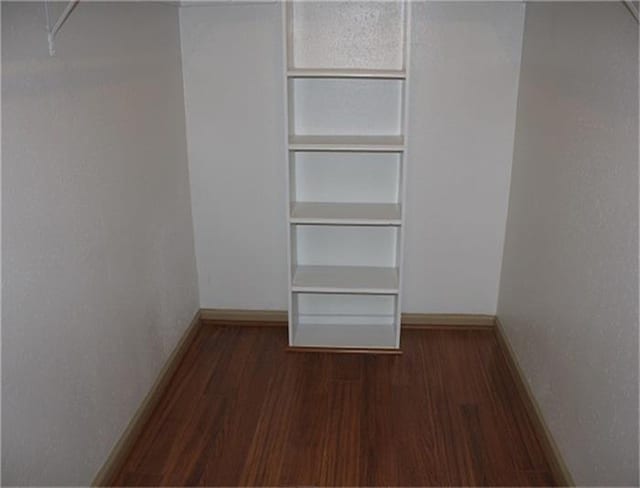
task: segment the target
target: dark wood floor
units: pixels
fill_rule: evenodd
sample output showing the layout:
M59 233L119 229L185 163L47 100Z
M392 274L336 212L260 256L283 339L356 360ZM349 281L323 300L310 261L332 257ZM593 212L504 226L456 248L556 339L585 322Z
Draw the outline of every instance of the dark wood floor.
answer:
M403 356L384 356L286 352L286 329L261 327L218 327L206 324L200 331L120 473L112 483L119 485L316 485L365 486L390 485L553 485L550 471L492 330L407 330L402 333Z

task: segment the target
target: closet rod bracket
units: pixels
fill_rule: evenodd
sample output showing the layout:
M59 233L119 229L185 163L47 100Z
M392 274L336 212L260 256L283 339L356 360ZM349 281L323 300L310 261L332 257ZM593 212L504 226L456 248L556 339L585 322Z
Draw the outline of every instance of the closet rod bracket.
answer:
M49 0L45 0L45 10L47 26L47 37L50 57L55 55L55 47L54 43L56 35L59 31L79 2L81 0L72 0L68 2L64 10L60 15L53 26L51 24L49 10Z

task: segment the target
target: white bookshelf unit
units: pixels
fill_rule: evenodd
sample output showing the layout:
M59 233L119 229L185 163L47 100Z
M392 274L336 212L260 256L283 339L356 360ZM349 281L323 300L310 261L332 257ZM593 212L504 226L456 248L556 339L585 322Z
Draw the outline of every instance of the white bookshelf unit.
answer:
M289 278L289 345L294 348L337 348L378 350L399 350L404 226L404 201L407 153L407 99L409 80L409 45L410 1L401 0L394 2L283 2L283 20L285 68L284 83L288 192L287 199Z

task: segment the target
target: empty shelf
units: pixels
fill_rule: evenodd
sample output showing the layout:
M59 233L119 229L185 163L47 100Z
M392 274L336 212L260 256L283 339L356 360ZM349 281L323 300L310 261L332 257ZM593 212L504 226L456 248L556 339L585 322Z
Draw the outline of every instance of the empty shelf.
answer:
M352 69L348 68L344 69L316 68L292 68L287 71L288 78L353 78L376 79L406 79L406 72L402 70L364 69Z
M388 267L342 266L297 266L293 275L292 292L323 293L347 293L370 294L397 294L399 286L398 273L398 268Z
M351 325L317 324L297 324L291 346L298 347L321 347L344 348L372 348L397 349L396 334L393 325Z
M347 225L401 225L401 208L399 204L368 203L342 203L296 202L291 205L290 222L296 224L324 224Z
M289 149L296 151L343 151L400 152L404 150L404 137L399 135L387 136L357 136L343 135L337 136L294 135L289 137Z

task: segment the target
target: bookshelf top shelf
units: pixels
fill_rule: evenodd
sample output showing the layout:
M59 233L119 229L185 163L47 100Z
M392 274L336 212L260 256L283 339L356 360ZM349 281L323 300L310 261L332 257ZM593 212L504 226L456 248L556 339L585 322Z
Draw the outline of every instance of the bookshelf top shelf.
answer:
M287 72L288 78L348 78L371 79L394 79L401 80L406 79L406 70L373 69L343 68L290 68Z

